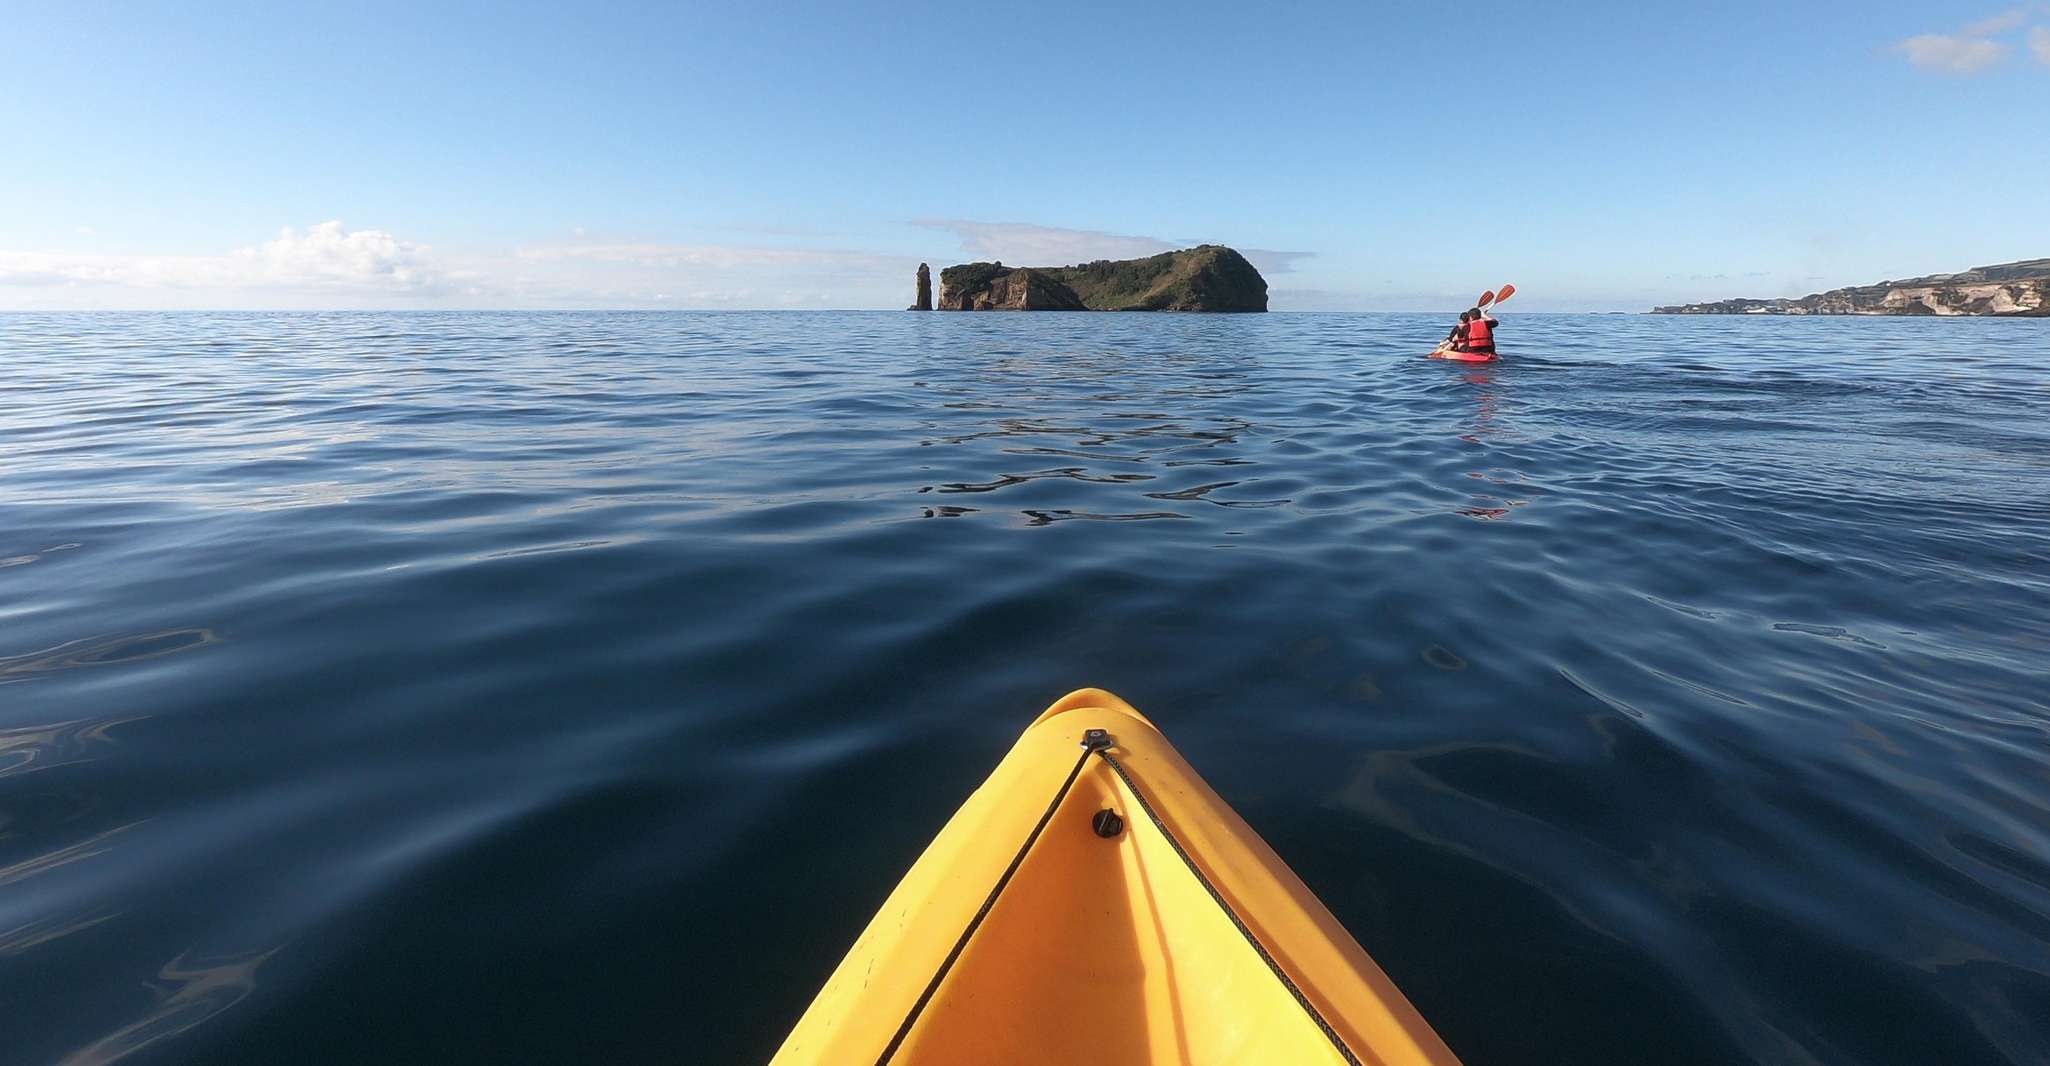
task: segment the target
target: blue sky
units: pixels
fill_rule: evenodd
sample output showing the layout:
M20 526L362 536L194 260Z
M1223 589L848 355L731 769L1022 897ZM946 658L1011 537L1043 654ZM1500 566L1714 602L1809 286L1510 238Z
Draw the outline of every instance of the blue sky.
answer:
M1049 264L1214 240L1248 250L1267 273L1276 309L1446 309L1512 279L1524 310L1637 310L1671 300L1778 295L2050 254L2050 230L2030 192L2050 164L2041 100L2050 86L2050 4L1347 4L975 5L182 4L0 2L0 307L903 307L914 266L982 258Z

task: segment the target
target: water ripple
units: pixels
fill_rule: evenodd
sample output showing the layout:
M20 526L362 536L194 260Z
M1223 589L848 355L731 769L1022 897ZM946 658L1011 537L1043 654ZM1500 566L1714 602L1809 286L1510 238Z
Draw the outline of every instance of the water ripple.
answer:
M22 678L29 675L86 667L108 666L141 661L195 649L220 640L213 632L205 628L187 627L125 636L82 639L31 653L0 657L0 681Z

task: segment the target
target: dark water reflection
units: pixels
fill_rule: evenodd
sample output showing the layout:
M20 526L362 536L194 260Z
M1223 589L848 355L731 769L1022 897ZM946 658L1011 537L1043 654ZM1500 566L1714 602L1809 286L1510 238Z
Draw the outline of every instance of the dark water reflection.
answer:
M0 989L8 1062L753 1061L766 1056L905 866L1044 703L1082 683L1113 687L1147 711L1347 923L1468 1061L2050 1062L2050 338L2041 322L1813 321L1510 316L1503 365L1461 369L1416 358L1443 324L1414 316L182 314L0 317Z

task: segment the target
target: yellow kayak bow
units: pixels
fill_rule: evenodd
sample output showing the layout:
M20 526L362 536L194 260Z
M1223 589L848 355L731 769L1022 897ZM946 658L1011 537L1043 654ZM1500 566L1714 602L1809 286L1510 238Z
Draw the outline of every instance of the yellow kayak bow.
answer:
M1111 693L1086 688L1064 697L1039 717L906 874L787 1037L771 1066L807 1064L1184 1064L1452 1064L1458 1061L1404 996L1283 861L1213 792L1146 718Z

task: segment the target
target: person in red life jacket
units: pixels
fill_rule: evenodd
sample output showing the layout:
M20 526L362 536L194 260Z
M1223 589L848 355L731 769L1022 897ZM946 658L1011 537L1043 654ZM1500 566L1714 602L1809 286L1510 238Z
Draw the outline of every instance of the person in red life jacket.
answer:
M1454 350L1465 353L1496 355L1493 334L1493 328L1499 321L1476 307L1461 315L1463 325L1454 330Z

